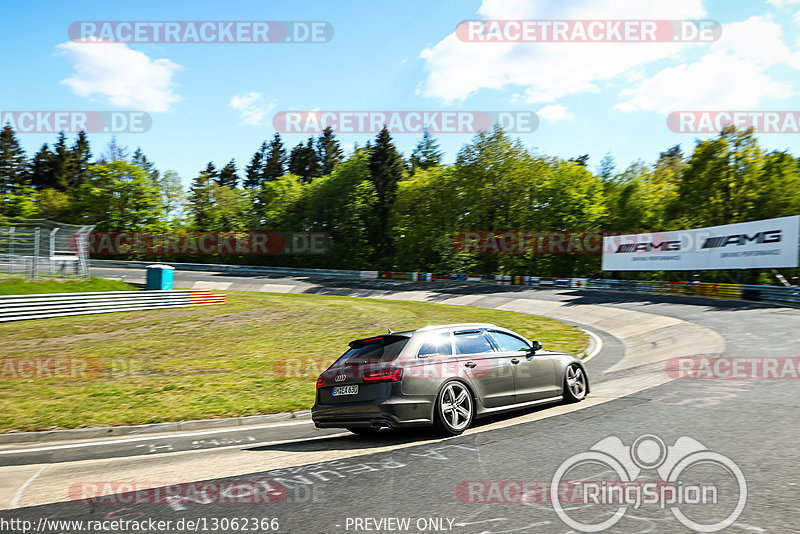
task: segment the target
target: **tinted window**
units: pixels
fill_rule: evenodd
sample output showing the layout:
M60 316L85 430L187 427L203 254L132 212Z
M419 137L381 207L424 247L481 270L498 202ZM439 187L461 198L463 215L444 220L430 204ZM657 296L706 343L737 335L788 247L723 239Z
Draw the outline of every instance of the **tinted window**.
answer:
M468 332L466 333L456 333L455 338L456 354L472 354L492 351L493 349L489 341L482 332Z
M513 335L501 332L493 331L489 333L489 334L497 345L501 351L523 351L529 349L529 345L523 340Z
M424 357L431 356L448 356L452 355L452 349L450 333L446 332L429 336L419 349L418 356Z
M346 364L376 363L394 360L400 353L408 341L407 337L394 337L388 336L352 347L339 358L331 367L335 367Z

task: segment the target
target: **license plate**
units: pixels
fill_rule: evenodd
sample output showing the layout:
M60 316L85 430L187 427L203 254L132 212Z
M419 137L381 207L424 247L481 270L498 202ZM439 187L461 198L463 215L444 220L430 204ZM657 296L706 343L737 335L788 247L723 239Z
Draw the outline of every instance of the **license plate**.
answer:
M357 394L359 386L357 385L350 385L346 386L337 386L333 387L332 392L332 396L336 396L353 395Z

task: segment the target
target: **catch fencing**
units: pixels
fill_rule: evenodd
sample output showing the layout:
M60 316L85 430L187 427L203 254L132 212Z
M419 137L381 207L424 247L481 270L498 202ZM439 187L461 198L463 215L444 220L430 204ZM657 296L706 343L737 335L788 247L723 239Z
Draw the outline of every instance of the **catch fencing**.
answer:
M73 277L87 279L89 275L88 252L88 239L94 225L83 226L58 223L46 220L20 219L13 219L0 228L0 272L22 276L35 280L46 277L68 278Z

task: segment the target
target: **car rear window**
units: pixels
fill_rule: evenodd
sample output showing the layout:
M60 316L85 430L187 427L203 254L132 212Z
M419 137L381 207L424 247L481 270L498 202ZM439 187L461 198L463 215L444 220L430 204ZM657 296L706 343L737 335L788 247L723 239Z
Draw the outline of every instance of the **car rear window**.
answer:
M418 352L418 357L447 356L452 356L452 350L450 332L429 335L422 344Z
M409 340L409 337L391 336L384 336L386 337L374 338L361 342L355 342L351 343L351 348L342 355L331 367L335 367L347 364L357 364L387 362L396 359Z

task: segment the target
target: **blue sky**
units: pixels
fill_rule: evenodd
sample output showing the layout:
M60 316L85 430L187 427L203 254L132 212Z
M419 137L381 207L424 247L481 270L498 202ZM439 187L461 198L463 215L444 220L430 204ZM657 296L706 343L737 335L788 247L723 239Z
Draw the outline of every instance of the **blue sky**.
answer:
M592 169L610 152L620 168L638 159L650 162L672 145L681 144L686 154L703 135L672 133L665 120L672 110L800 110L798 75L800 68L800 0L673 0L669 2L645 2L638 0L455 0L384 3L358 1L340 2L209 1L173 2L143 0L131 3L54 2L41 5L12 1L1 3L4 83L0 85L0 110L144 110L152 113L153 127L146 133L118 134L118 141L132 150L139 146L161 170L176 170L187 184L211 159L220 167L233 157L241 170L262 141L273 136L272 115L284 110L516 110L537 112L542 122L535 132L518 136L525 145L546 154L567 157L588 153ZM464 43L454 37L455 26L464 19L688 19L713 19L723 24L722 38L714 43ZM70 44L67 29L74 20L318 20L330 22L336 32L332 41L322 44ZM800 134L760 134L761 146L800 154ZM449 163L471 134L445 134L437 136ZM20 140L30 155L55 134L19 133ZM398 148L408 156L419 138L412 133L395 135ZM344 149L367 142L369 134L341 135ZM91 134L93 152L98 155L108 143L109 135ZM284 135L285 144L290 148L308 135Z

